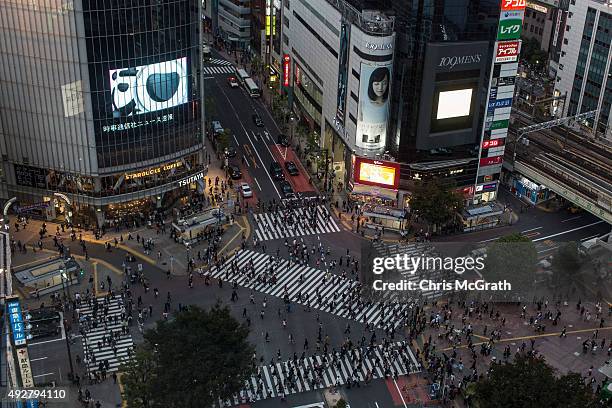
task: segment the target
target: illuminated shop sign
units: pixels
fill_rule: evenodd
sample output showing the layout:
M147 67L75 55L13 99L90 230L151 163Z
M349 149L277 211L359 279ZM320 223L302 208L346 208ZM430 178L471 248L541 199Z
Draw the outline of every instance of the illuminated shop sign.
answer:
M146 65L109 70L110 87L112 98L113 117L117 118L137 115L174 107L188 102L187 57Z
M493 182L491 183L484 184L478 185L476 187L476 193L481 193L495 191L497 187L497 182Z
M522 28L522 18L516 18L512 19L500 20L499 25L497 39L500 40L510 40L519 39L521 34Z
M510 62L517 62L520 51L520 47L521 43L520 40L514 40L510 41L498 42L496 52L495 63Z
M360 157L356 157L354 163L354 179L356 183L393 189L397 189L399 186L400 172L400 167L399 163L384 161L374 160Z
M196 182L203 179L204 177L204 172L202 171L200 172L195 174L191 176L177 182L178 187L183 187Z
M502 164L503 158L503 156L494 156L496 157L492 157L482 158L480 160L480 166L488 166Z
M524 10L526 6L526 0L502 0L501 3L501 7L502 11L515 10Z
M505 98L507 99L495 100L489 101L488 107L489 109L493 109L511 107L513 99L511 98Z
M121 131L138 128L144 126L155 124L159 124L171 121L174 119L174 114L171 113L169 114L162 115L158 117L146 120L126 122L124 123L110 125L106 125L102 127L103 132L114 132Z
M487 149L492 148L499 147L504 145L504 139L495 139L491 140L487 140L483 141L482 146L483 149Z
M525 6L536 11L547 14L548 12L548 8L538 4L531 2L527 1Z
M175 162L138 172L129 174L125 174L125 180L129 180L153 175L172 170L173 169L178 168L184 166L182 161Z
M283 57L283 84L286 88L290 85L290 56L286 53Z

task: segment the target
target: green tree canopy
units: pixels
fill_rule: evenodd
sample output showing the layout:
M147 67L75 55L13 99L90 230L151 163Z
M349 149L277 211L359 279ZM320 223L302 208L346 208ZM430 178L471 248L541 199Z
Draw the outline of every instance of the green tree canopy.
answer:
M583 265L583 261L578 250L578 244L575 242L567 242L559 247L552 259L551 265L558 288L569 288L581 280L580 277L580 272Z
M520 301L529 298L533 293L534 288L533 283L535 279L535 273L537 265L537 252L534 243L528 238L519 234L512 234L500 238L496 241L491 243L487 246L485 265L483 276L486 281L491 282L496 282L502 280L506 280L512 284L512 292L496 292L490 293L500 300L507 300Z
M144 408L172 408L209 407L220 399L224 400L238 393L244 387L245 381L253 374L252 355L255 348L247 341L248 328L234 319L227 308L218 304L209 310L204 310L192 305L185 311L179 312L174 320L158 322L156 328L146 332L144 345L138 347L133 360L126 368L124 379L124 396L127 400L129 407Z
M557 377L553 368L548 365L542 357L516 356L515 361L493 366L490 375L476 384L474 399L475 405L479 408L515 408L519 407L556 408L560 407L569 408L587 408L594 405L594 398L591 391L578 373L572 373Z
M443 185L439 178L426 181L421 181L415 186L410 203L410 210L421 216L424 220L433 225L444 225L453 221L458 213L462 211L464 207L464 198L449 185Z

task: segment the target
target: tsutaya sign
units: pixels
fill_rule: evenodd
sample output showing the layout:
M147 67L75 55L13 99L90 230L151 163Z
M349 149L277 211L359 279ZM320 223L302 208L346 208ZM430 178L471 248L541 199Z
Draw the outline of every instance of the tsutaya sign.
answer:
M204 172L200 172L195 174L189 177L184 179L177 182L179 187L187 186L188 185L204 178Z
M482 57L481 54L473 54L475 55L453 56L448 57L446 56L441 58L438 67L445 67L451 70L458 65L464 65L468 64L479 63Z

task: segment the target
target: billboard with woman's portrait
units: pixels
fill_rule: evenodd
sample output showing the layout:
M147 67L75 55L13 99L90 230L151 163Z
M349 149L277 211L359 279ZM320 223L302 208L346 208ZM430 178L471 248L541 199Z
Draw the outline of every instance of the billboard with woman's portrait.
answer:
M387 124L389 112L389 106L392 64L375 66L363 63L361 65L359 102L356 138L356 146L366 150L376 150L384 148L386 143Z

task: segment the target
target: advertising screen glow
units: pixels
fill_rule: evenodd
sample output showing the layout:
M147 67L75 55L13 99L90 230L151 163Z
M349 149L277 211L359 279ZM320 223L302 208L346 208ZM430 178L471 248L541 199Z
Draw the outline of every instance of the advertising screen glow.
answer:
M397 189L399 186L399 178L400 168L398 163L385 161L375 160L362 157L356 157L354 164L354 179L356 183L382 187L392 189Z
M357 126L356 145L363 149L370 150L383 148L386 143L386 138L388 111L392 65L380 66L374 66L362 63L361 65L360 88Z
M473 89L469 88L470 89L465 89L441 92L439 95L436 119L444 119L468 116L470 115L470 111Z
M137 115L174 107L188 102L187 67L187 57L174 60L140 66L109 70L110 86L112 98L113 117L117 118Z

